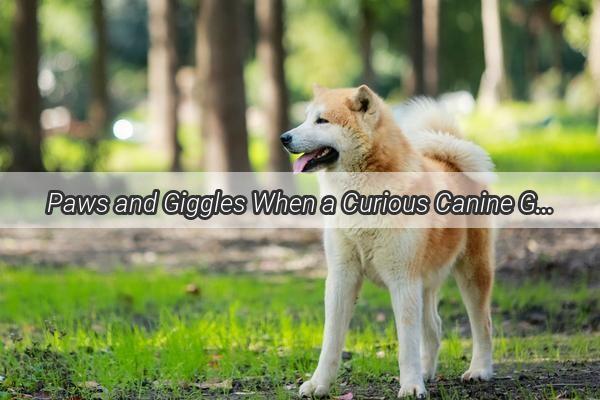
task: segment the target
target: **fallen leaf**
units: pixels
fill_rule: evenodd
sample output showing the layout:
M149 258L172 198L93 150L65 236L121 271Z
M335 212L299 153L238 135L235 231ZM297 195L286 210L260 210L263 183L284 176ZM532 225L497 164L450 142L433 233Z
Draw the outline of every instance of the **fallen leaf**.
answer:
M107 390L102 386L102 385L95 381L84 381L86 382L81 382L77 384L80 387L82 387L86 389L98 392L103 392Z
M192 283L191 283L187 285L186 286L185 290L187 294L195 295L199 295L200 294L200 290L198 286L196 284Z
M218 367L220 363L220 361L223 357L222 355L218 354L212 354L210 357L209 366L213 367L214 368Z
M230 379L226 379L226 380L218 382L205 382L197 384L195 385L201 389L210 390L228 390L232 389L232 380Z

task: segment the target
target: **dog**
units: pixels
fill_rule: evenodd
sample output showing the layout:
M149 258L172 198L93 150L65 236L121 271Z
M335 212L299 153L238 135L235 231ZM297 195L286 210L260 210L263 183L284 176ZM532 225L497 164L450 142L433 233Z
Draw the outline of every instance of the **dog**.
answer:
M324 238L327 266L324 336L318 365L310 379L302 384L298 392L301 397L326 397L337 375L346 334L363 278L371 279L389 289L395 318L399 347L398 358L400 374L399 397L426 395L425 381L435 378L441 335L441 321L437 310L439 289L445 277L452 273L457 281L469 318L473 341L473 353L469 368L462 376L463 381L492 379L492 331L490 301L494 277L493 231L488 228L435 228L416 229L325 229ZM428 99L417 99L405 105L401 122L397 124L390 108L366 84L356 88L331 89L315 86L313 101L307 106L305 122L280 136L281 142L290 153L302 154L294 163L294 172L461 172L467 175L473 171L492 172L493 165L487 153L477 145L461 138L456 122L438 103ZM327 177L334 174L320 173L319 180L321 191L338 192L360 188L369 178L348 180Z

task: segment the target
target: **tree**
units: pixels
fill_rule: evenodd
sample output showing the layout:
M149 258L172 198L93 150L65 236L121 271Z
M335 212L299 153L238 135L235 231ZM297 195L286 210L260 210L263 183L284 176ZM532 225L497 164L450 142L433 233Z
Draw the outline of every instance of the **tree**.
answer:
M14 132L11 143L12 151L12 162L11 169L18 171L43 171L43 167L41 146L42 136L40 122L41 98L38 86L38 72L39 54L37 13L38 5L37 0L22 0L15 2L16 7L14 23L13 45L14 51L13 78L15 87L14 94L14 105L13 112Z
M424 85L425 93L430 96L434 96L438 94L439 71L438 62L439 32L439 0L423 0L423 20L422 24L423 30L423 47Z
M593 12L590 23L590 41L588 55L588 65L596 85L599 101L600 99L600 0L593 0ZM600 141L600 110L598 114L597 135Z
M246 108L241 42L242 38L239 25L240 13L238 9L240 5L239 0L202 0L197 21L197 65L201 84L200 93L204 162L205 169L212 171L251 171L248 153L248 143L245 112Z
M412 62L412 89L411 91L413 95L420 95L425 93L425 87L423 71L423 56L424 58L423 49L423 0L411 0L411 8L410 39L411 45L410 50Z
M92 16L94 31L94 52L92 62L92 88L91 99L88 111L88 117L91 129L83 170L89 171L94 169L99 157L99 151L98 147L99 141L106 131L108 122L109 109L109 105L107 69L107 48L106 25L103 0L93 0L92 7Z
M176 76L178 59L177 55L175 15L178 0L148 0L149 16L148 22L150 42L148 57L149 118L150 135L154 144L168 153L170 160L170 170L175 171L181 171L181 155L182 149L178 139L178 121L177 117L178 101L178 94L176 82Z
M259 34L257 49L257 55L263 71L263 96L264 106L267 118L266 124L269 154L269 171L290 171L289 157L283 148L279 138L281 134L289 128L287 84L285 80L284 65L285 53L282 41L284 33L283 14L283 0L255 0L255 10Z
M368 0L360 0L360 47L362 63L362 83L374 88L375 86L375 74L372 62L372 42L374 26L374 15Z
M504 64L502 40L498 0L482 0L482 17L484 45L485 70L482 76L478 99L480 105L486 108L491 108L496 106L501 98L504 82Z

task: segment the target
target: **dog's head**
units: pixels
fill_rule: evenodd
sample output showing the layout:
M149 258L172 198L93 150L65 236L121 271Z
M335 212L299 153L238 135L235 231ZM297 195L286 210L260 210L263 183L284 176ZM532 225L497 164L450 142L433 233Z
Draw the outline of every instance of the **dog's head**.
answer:
M281 142L289 152L296 154L303 153L294 163L294 172L310 172L322 169L333 171L353 172L358 170L360 162L370 150L373 137L381 115L382 107L382 101L369 87L363 85L357 88L345 89L328 89L318 86L314 86L314 98L307 108L305 121L297 127L281 135Z

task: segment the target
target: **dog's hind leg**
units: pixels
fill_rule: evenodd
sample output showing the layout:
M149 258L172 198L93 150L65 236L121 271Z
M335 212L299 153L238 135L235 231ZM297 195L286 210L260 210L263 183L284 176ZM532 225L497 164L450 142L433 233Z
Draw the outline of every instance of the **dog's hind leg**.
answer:
M423 295L423 312L422 329L421 352L421 363L424 380L434 380L437 366L438 356L442 334L442 322L437 310L438 306L437 292L439 288L425 288Z
M467 247L463 259L457 264L454 275L461 292L462 297L466 307L469 318L473 342L473 353L469 369L461 376L464 381L475 380L490 380L493 374L492 361L492 330L490 305L494 271L492 230L487 229L468 229Z

